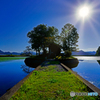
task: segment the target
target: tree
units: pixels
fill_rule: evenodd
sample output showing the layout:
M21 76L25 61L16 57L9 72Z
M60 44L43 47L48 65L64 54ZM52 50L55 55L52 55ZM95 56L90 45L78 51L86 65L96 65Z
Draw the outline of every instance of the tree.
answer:
M78 40L79 36L77 32L77 30L73 25L68 23L68 24L65 25L63 29L62 27L62 31L60 35L61 35L62 45L63 50L65 51L66 50L71 51L75 51L78 49L75 47L79 46L75 44L79 41Z
M100 46L99 46L96 52L97 57L99 54L100 56Z
M26 46L26 50L24 50L24 54L28 55L32 55L31 52L32 48L31 50L30 46Z
M29 37L30 38L29 43L31 43L31 45L32 49L36 50L37 53L37 51L40 52L40 50L43 50L43 53L47 52L46 51L46 47L48 47L49 43L51 43L55 41L55 37L56 36L58 35L58 29L52 26L53 27L47 26L49 27L45 26L47 25L42 24L38 25L36 28L35 26L31 32L28 32L27 37ZM54 37L54 38L50 39L48 38L53 37Z
M39 38L41 37L38 37L38 34L35 34L34 31L30 31L32 32L28 32L27 37L29 37L30 38L29 43L31 43L31 48L36 51L36 56L37 54L37 50L39 53L40 56L40 41L39 43L40 39Z

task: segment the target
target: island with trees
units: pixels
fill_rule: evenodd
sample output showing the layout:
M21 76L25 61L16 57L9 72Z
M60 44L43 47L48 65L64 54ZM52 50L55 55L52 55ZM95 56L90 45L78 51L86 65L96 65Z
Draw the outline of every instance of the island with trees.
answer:
M59 35L59 33L58 29L53 26L50 26L52 27L42 24L41 24L33 28L33 30L27 33L27 37L30 38L29 43L31 44L31 48L27 46L27 50L30 51L31 49L35 51L36 51L36 56L32 56L31 53L29 58L28 56L25 60L25 64L28 66L32 67L40 65L42 62L48 59L54 59L59 61L65 64L66 65L69 61L71 65L73 59L73 62L77 62L79 61L75 58L71 56L72 52L72 51L76 51L79 49L77 48L78 46L77 44L79 36L77 32L77 30L74 26L74 25L67 23L69 24L64 25L63 29L62 27L62 31ZM41 49L43 51L41 55L40 53ZM64 53L61 53L61 51L64 51ZM38 56L37 54L38 52Z

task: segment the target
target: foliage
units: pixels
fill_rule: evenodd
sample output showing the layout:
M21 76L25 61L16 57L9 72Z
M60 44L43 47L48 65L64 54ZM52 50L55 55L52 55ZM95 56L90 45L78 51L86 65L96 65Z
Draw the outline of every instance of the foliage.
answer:
M73 59L76 58L72 56L66 57L68 56L57 56L53 59Z
M70 57L72 53L71 51L65 50L65 55L66 57Z
M27 37L29 37L30 38L29 43L31 43L31 48L35 50L36 52L36 56L38 51L40 56L40 51L43 50L43 53L44 55L47 54L47 46L48 48L50 44L54 43L58 45L59 45L60 49L61 49L60 52L63 48L63 51L67 50L72 51L76 51L78 48L75 47L79 46L75 44L79 41L78 40L79 36L77 32L77 30L73 25L68 23L68 24L65 25L62 29L62 31L60 35L58 33L58 29L53 26L52 27L48 26L47 28L47 25L41 24L33 28L33 30L27 33ZM50 54L50 50L49 48L49 52Z
M80 100L99 100L98 97L97 95L97 97L93 96L77 96L71 97L70 94L71 91L78 92L91 92L91 90L82 82L69 71L61 72L57 72L56 67L58 66L49 66L47 67L41 67L40 70L36 71L33 72L30 76L24 83L20 88L10 99L11 100L71 100L75 99Z
M78 40L79 36L77 32L77 30L73 25L68 23L69 24L64 25L64 28L63 26L62 31L60 35L61 35L62 45L63 43L62 47L64 51L67 50L72 51L76 51L77 50L76 47L79 46L75 44L79 41Z
M99 56L100 56L100 46L99 46L96 52L96 55Z
M46 52L46 48L49 44L50 43L54 42L55 40L55 36L59 35L58 34L58 29L52 26L53 27L47 26L49 27L45 26L47 25L42 24L38 25L36 28L35 26L31 32L28 32L27 37L29 37L30 38L29 43L31 43L31 45L32 49L36 50L36 53L38 51L40 55L40 50L44 50L43 51L44 54Z
M36 56L37 55L32 55L28 58L35 58Z

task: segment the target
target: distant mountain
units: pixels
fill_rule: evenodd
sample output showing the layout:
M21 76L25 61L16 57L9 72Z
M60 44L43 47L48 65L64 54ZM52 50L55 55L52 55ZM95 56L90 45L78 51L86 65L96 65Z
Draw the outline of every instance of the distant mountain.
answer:
M72 55L95 55L97 53L95 51L91 51L85 52L81 50L79 51L72 52ZM0 55L10 55L11 54L15 55L19 55L23 53L22 51L21 53L15 52L3 52L1 49L0 51ZM36 55L36 52L32 52L31 51L32 55ZM39 53L42 54L42 52Z
M85 52L81 50L79 51L72 52L72 55L95 55L97 53L95 51L91 51Z
M11 54L15 55L19 55L24 52L19 53L17 52L4 52L0 50L0 55L10 55ZM30 52L34 55L36 55L36 52Z
M20 53L14 52L4 52L0 50L0 55L10 55L11 54L16 55L20 55Z
M4 52L0 50L0 54L3 54Z

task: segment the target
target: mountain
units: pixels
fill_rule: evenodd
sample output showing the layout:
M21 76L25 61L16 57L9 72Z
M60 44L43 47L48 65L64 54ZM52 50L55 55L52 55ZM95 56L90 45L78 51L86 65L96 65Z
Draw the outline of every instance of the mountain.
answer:
M0 50L0 54L3 54L4 52Z
M19 55L24 52L19 53L17 52L4 52L0 50L0 55L10 55L10 54L15 55ZM34 55L36 55L36 53L34 52L30 52Z
M14 52L4 52L0 50L0 55L10 55L11 54L16 55L20 55L20 53Z
M97 53L95 51L91 51L85 52L81 50L80 51L76 51L72 52L72 55L95 55ZM0 55L10 55L11 54L15 55L19 55L23 53L22 51L21 53L15 52L3 52L1 49L0 51ZM36 52L32 52L31 51L32 55L36 55ZM39 53L42 54L42 53L43 52Z
M95 51L91 51L85 52L81 50L80 51L76 51L72 52L72 55L95 55L97 53Z

